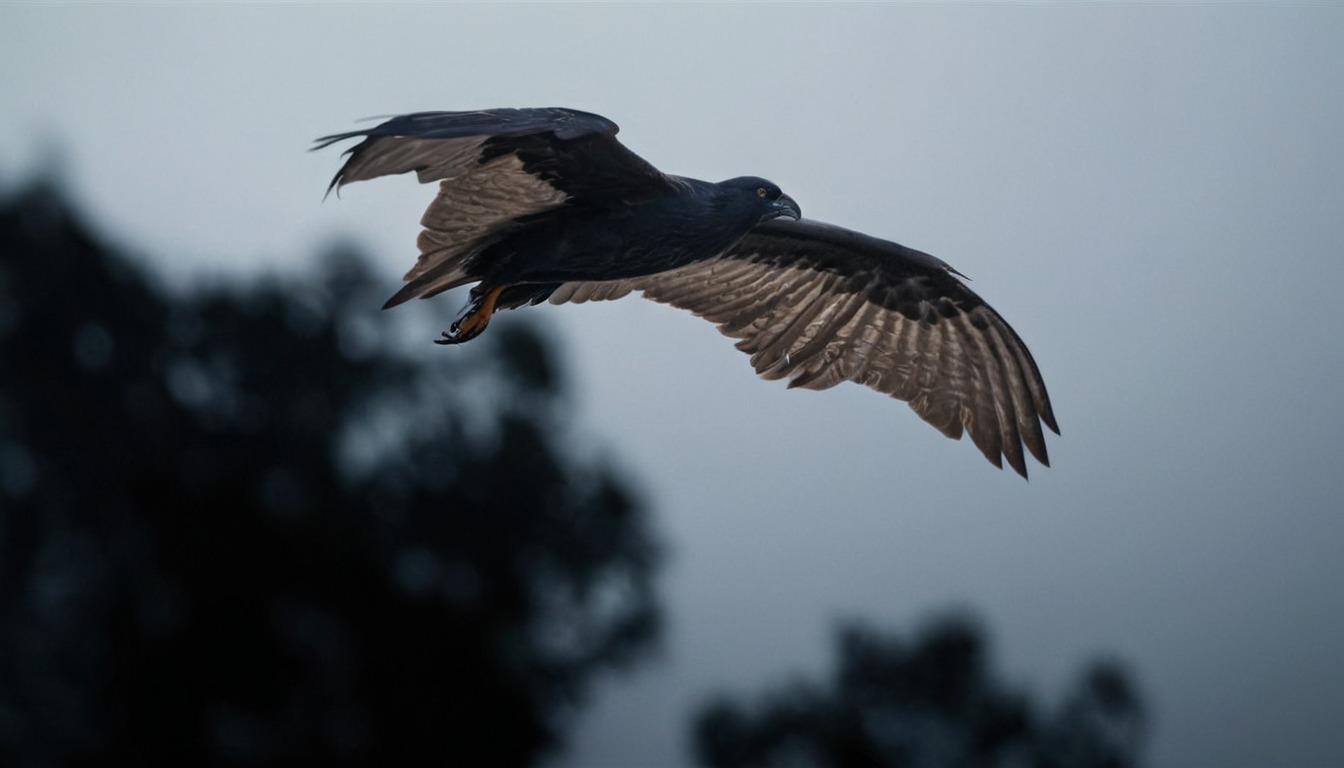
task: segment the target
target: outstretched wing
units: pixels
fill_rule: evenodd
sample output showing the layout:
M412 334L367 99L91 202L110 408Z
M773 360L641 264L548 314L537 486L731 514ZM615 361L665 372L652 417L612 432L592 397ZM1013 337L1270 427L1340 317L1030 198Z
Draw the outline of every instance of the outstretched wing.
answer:
M753 367L764 379L788 379L790 385L822 390L849 379L908 402L919 415L949 437L959 439L965 430L989 461L1001 467L1004 459L1023 477L1027 475L1023 446L1043 464L1049 465L1042 424L1059 433L1041 375L1026 346L1003 318L957 278L954 269L928 254L831 225L777 220L762 224L718 257L651 277L605 283L562 284L551 297L552 302L613 298L638 289L648 298L689 310L717 324L722 332L740 340L736 346L750 354Z
M347 160L330 183L329 192L351 182L414 171L421 182L440 181L440 190L422 217L418 263L404 276L408 283L385 306L393 306L415 296L427 297L472 280L472 258L528 220L562 206L639 200L677 183L616 141L617 124L597 115L563 108L501 109L470 112L423 112L396 117L370 129L319 138L316 150L353 137L364 139L347 152Z

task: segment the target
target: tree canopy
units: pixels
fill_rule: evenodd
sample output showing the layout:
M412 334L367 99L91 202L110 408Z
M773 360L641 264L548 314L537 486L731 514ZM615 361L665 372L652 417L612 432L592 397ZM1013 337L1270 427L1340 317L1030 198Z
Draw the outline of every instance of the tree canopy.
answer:
M595 673L637 661L655 643L660 621L652 586L660 553L638 500L616 470L575 447L564 403L564 378L544 339L526 325L506 323L484 343L443 356L430 344L399 345L406 325L371 316L380 290L358 255L338 248L308 277L270 278L185 292L167 290L121 252L104 244L56 192L40 183L0 201L0 764L396 764L531 765L562 744L566 723ZM1046 711L994 677L977 624L951 619L933 625L912 642L854 623L839 633L837 670L829 685L801 682L766 695L755 706L723 696L700 712L693 723L697 758L712 768L755 765L1118 768L1135 765L1146 722L1135 688L1118 664L1093 665L1060 704Z
M127 257L103 244L57 193L37 184L0 202L0 761L7 764L100 763L181 765L386 762L524 765L558 744L564 719L596 671L631 662L652 646L659 623L651 585L659 555L639 502L614 468L573 452L562 400L564 379L536 332L515 323L471 354L419 358L399 350L389 324L372 321L378 302L368 268L350 252L331 254L316 274L180 293L164 289Z
M816 768L1127 768L1138 765L1146 721L1139 695L1125 668L1113 660L1090 664L1060 705L1044 711L1030 697L999 680L989 663L986 638L978 624L964 616L950 616L929 624L913 641L854 622L837 631L835 671L828 686L802 680L774 689L750 704L723 694L700 709L694 727L694 749L701 764L711 768L745 768L749 766L806 766Z

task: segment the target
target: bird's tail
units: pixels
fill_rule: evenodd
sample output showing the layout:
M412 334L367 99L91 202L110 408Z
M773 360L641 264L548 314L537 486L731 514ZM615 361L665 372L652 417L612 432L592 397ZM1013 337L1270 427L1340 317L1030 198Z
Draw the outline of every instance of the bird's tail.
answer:
M425 237L430 234L428 230L421 233L420 244L422 252L416 264L405 276L406 284L384 304L383 309L394 307L413 298L428 298L455 287L480 280L482 276L475 268L476 257L489 243L476 243L472 248L462 248L460 244L442 246Z

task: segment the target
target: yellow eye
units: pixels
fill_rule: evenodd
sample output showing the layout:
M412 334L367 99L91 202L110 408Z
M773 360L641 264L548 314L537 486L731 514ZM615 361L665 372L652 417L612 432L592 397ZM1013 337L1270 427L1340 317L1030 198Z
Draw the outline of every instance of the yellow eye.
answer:
M768 196L768 190L764 187L758 187L757 192L758 196L764 198Z

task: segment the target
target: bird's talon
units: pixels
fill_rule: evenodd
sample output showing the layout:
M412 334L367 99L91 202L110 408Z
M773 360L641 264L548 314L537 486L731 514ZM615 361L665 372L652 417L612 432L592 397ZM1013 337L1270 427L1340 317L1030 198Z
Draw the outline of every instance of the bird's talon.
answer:
M484 331L495 308L495 302L502 290L502 286L496 286L479 295L475 295L457 318L435 343L442 345L450 345L459 344L473 339Z
M441 345L450 345L460 343L472 337L464 334L460 322L453 322L450 326L448 330L442 331L440 339L435 339L434 342Z

